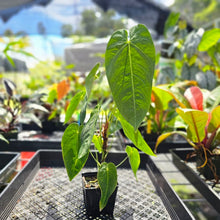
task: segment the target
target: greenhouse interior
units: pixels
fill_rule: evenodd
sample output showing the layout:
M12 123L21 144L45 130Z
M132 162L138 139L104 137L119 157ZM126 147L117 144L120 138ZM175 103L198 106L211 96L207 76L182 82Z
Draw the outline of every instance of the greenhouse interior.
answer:
M220 220L220 0L45 0L0 0L0 220L73 220L98 219L133 220L171 219L178 220Z

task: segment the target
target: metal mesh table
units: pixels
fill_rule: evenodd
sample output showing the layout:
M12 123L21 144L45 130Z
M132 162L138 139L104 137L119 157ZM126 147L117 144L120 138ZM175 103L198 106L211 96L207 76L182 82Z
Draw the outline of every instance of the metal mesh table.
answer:
M81 180L81 175L77 175L71 182L68 179L66 172L64 168L41 168L37 173L34 179L17 204L11 213L8 219L13 219L20 220L27 219L31 220L40 219L50 220L54 219L58 220L69 219L93 219L86 216L83 198ZM160 198L155 191L155 189L146 171L147 170L138 170L138 180L137 182L131 170L127 169L118 169L118 179L119 187L115 206L114 219L126 220L129 219L170 219L169 215ZM95 219L112 219L108 216L101 216ZM91 168L87 168L83 171L91 171Z
M82 184L81 175L79 174L70 182L67 176L63 161L61 150L40 150L32 158L0 195L0 219L33 220L41 219L45 220L84 219L94 219L86 216L86 213L83 200ZM122 164L118 170L118 182L119 186L116 201L114 213L114 219L127 220L131 219L135 220L142 219L170 219L175 220L190 219L194 219L191 214L180 199L172 189L153 162L146 154L140 153L141 160L140 167L137 174L138 180L137 182L130 168L128 159ZM123 152L109 152L106 162L113 162L118 165L127 155ZM90 154L83 171L95 171L96 164L91 155ZM109 216L101 216L96 219L113 219Z

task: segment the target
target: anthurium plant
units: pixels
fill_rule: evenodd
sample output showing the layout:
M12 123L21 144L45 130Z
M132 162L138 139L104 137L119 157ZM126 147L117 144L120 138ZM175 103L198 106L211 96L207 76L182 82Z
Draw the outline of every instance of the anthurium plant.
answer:
M164 139L173 134L177 133L185 137L189 144L193 146L194 150L193 154L189 156L198 156L204 162L198 167L198 171L199 170L206 166L210 167L210 172L212 172L214 179L218 182L220 177L218 169L213 162L212 158L215 156L220 155L220 147L219 149L220 141L220 105L216 105L214 108L209 111L204 110L204 103L203 94L199 87L194 86L189 88L185 90L184 96L188 103L191 106L187 108L182 102L182 107L175 110L187 125L186 132L180 131L176 131L163 134L159 137L156 144L156 148Z
M97 175L99 186L101 190L101 197L99 205L101 211L106 205L109 198L115 189L117 184L117 165L111 162L105 162L110 148L108 145L108 135L115 129L111 129L113 122L120 123L126 135L134 144L138 149L149 155L154 155L147 143L144 140L138 128L145 116L149 108L151 99L152 81L154 73L155 59L155 48L150 33L144 25L140 24L128 30L122 29L113 33L107 45L105 56L105 66L106 74L113 98L114 103L112 108L107 109L106 119L103 125L99 126L101 130L97 135L97 122L104 105L98 104L91 112L89 119L86 121L85 119L89 97L91 93L93 82L99 73L99 64L95 65L87 77L85 83L85 90L77 93L71 100L66 112L65 122L67 122L80 102L83 103L80 114L80 124L72 123L67 127L63 135L61 144L64 162L70 181L81 171L84 166L90 153L97 163L98 170ZM140 163L140 158L138 150L132 147L128 146L126 150L129 160L133 171L135 175ZM92 152L90 146L93 141L96 147L101 156L101 160L99 160L96 154Z

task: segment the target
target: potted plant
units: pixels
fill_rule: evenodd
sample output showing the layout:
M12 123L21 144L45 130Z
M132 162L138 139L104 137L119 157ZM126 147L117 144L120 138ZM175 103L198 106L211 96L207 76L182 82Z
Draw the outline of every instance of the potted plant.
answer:
M219 40L220 28L214 28L206 31L202 28L190 30L187 26L187 22L180 19L180 13L170 13L165 25L164 34L168 39L172 39L172 45L168 47L167 54L169 57L173 56L175 60L175 68L177 72L176 79L182 80L191 80L196 81L199 87L203 89L212 90L218 85L217 76L220 67L220 63L217 54L219 54L219 47L220 43ZM168 71L166 75L168 77L172 74Z
M16 139L19 131L19 123L29 123L27 122L32 121L35 123L39 126L41 126L41 123L39 119L34 115L33 110L38 110L42 111L47 112L47 111L44 107L37 104L26 101L25 102L21 102L18 96L16 96L15 92L16 86L12 81L7 79L3 79L4 86L6 91L0 98L0 113L1 117L0 122L1 126L0 130L1 134L4 138L9 139L11 138Z
M199 173L203 175L206 179L210 179L215 180L215 184L219 182L220 174L220 150L219 146L220 142L220 134L219 136L220 128L220 105L213 106L213 108L204 109L203 102L203 94L199 87L194 86L189 88L185 91L184 95L189 104L191 108L177 108L176 111L186 124L187 125L186 132L182 131L175 131L163 134L158 138L156 144L156 148L166 138L173 134L177 133L185 137L188 142L193 148L193 153L188 154L187 158L196 157L197 167Z
M120 122L125 134L134 144L138 149L149 155L155 155L144 140L138 128L145 116L150 106L152 83L154 73L155 57L155 48L150 34L147 28L143 25L139 24L128 31L123 29L113 33L107 45L105 56L105 68L108 81L112 94L114 102L111 109L107 109L106 118L104 125L100 126L100 134L94 135L97 128L97 121L103 107L102 103L97 105L92 111L88 120L85 122L86 110L94 79L97 75L99 64L95 66L86 78L85 85L86 90L76 94L71 101L66 113L65 123L69 119L81 100L83 103L80 114L80 124L72 123L67 127L63 135L61 144L64 163L70 180L72 180L81 170L85 164L90 153L97 163L97 174L94 181L97 182L97 189L101 191L101 196L97 204L99 212L98 215L104 210L111 196L114 192L117 186L117 168L120 164L116 165L111 162L106 162L108 155L109 148L108 143L108 138L112 125L116 125ZM140 162L139 152L133 147L127 146L126 151L133 171L135 176ZM93 153L90 149L92 140L99 152ZM114 213L107 213L111 215Z
M149 110L149 111L146 116L145 120L141 127L142 133L146 141L151 141L156 142L158 136L164 132L167 131L172 130L173 126L174 119L176 115L175 110L171 107L172 105L171 101L173 100L172 96L165 90L164 91L163 86L153 86L152 89L151 100L151 104Z

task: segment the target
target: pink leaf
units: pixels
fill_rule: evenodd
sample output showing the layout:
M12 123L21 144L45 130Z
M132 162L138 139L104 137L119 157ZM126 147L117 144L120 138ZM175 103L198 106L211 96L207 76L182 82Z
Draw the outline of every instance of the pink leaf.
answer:
M194 86L189 88L185 91L184 95L186 99L187 99L190 104L190 105L192 108L193 109L199 110L203 111L203 95L199 87L196 87Z

